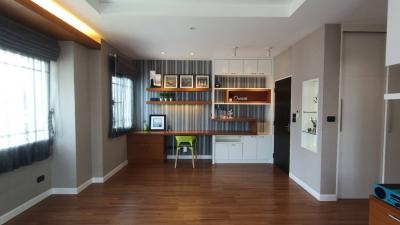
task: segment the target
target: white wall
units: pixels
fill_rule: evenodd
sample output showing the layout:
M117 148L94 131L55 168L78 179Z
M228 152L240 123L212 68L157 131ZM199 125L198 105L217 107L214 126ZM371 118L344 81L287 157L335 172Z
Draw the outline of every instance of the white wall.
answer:
M399 24L400 18L400 1L398 0L388 0L388 15L387 32L386 55L386 65L392 65L399 64L400 62L400 28Z

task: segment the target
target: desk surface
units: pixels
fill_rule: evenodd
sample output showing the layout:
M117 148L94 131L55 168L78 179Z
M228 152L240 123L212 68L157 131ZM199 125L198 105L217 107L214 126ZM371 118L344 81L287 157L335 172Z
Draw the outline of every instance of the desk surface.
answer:
M175 135L190 136L190 135L197 136L204 136L223 135L257 135L257 133L247 132L237 132L217 131L182 131L176 130L178 131L135 131L128 134L131 135L152 135L171 136Z

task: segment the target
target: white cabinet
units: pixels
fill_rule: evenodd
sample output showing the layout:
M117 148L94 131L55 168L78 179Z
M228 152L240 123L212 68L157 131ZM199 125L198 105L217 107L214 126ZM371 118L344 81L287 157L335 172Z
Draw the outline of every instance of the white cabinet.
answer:
M257 158L257 136L245 136L247 137L243 137L243 159L246 160L256 160Z
M229 160L241 160L243 158L243 154L242 143L232 143L231 145L230 143L228 148L229 154Z
M273 160L272 157L273 152L272 147L272 136L268 135L262 135L258 136L236 136L232 137L226 136L218 136L214 139L214 143L213 162L216 163L272 163Z
M257 67L257 75L265 76L269 76L272 75L272 60L258 60Z
M227 160L229 159L229 155L228 148L229 148L228 144L224 143L216 143L215 146L214 150L215 152L215 159L218 160Z
M388 3L388 14L387 31L386 54L386 66L398 64L400 63L400 27L398 22L400 21L400 13L399 15L400 7L400 1L398 0L389 0Z
M273 153L272 140L272 136L257 136L257 159L260 160L264 160L272 163L273 159Z
M229 60L215 60L214 63L214 73L217 75L229 75Z
M243 73L243 60L229 60L229 75L242 75Z
M244 60L244 74L247 75L257 75L258 73L258 60Z

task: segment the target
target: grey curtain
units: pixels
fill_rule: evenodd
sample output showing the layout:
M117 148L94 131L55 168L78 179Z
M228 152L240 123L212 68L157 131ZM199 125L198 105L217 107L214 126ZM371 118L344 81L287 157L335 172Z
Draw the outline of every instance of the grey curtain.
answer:
M4 48L34 57L50 61L53 60L57 60L60 50L57 40L52 38L30 29L3 16L0 16L0 46Z

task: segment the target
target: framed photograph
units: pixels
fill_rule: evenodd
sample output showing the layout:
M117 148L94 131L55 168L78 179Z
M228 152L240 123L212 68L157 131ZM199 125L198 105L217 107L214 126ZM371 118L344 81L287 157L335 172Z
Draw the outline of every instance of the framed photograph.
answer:
M209 88L209 76L203 75L198 75L200 76L196 76L196 88Z
M177 75L164 75L164 88L177 88L178 86L178 80Z
M156 74L156 72L157 71L153 70L151 71L150 72L150 87L153 88L161 88L162 86L162 78L161 74Z
M165 131L166 129L166 115L160 114L152 114L149 116L150 126L150 130L153 131Z
M193 75L181 75L180 78L180 88L192 88L194 87L193 83L194 85L193 79Z

